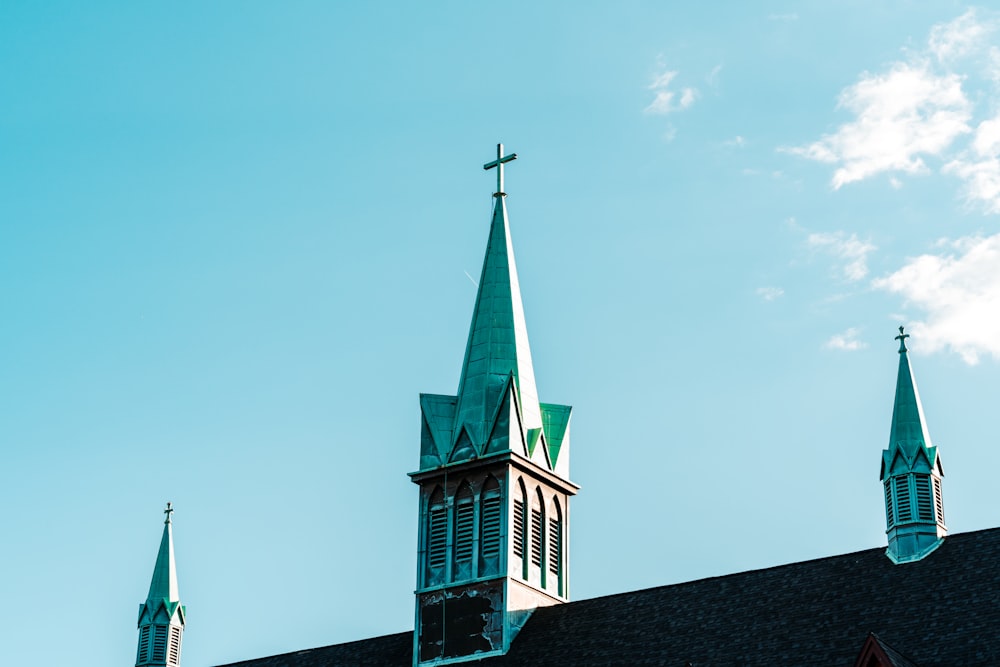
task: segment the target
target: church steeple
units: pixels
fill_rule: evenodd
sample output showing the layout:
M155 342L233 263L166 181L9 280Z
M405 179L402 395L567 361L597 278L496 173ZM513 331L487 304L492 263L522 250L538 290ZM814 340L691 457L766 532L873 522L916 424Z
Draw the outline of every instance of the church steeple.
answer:
M501 143L495 161L486 164L483 169L497 169L497 186L490 230L457 395L421 394L421 468L410 476L420 487L420 515L414 665L479 658L505 653L534 608L568 600L568 539L569 499L579 489L568 479L570 406L539 403L512 245L504 192L503 169L517 154L504 155Z
M172 532L172 505L168 502L164 513L166 517L163 531L146 602L140 605L138 620L139 636L136 667L179 667L183 632L185 625L186 608L180 604Z
M899 342L899 365L888 449L883 451L880 478L883 483L885 501L888 543L887 556L898 564L921 559L936 548L947 534L944 518L941 484L943 470L937 449L931 442L914 376L909 361L905 341L909 336L901 326L897 338Z

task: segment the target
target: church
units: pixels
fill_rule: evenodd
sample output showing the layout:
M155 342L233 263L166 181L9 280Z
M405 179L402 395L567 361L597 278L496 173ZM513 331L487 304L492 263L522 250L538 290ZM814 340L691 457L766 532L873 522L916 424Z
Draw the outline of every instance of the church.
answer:
M580 488L570 480L570 406L541 402L537 392L505 200L504 165L517 158L499 146L486 170L496 169L497 183L488 240L457 394L422 394L418 469L408 475L419 488L418 573L415 590L413 631L234 663L227 667L397 667L484 663L489 666L666 665L680 667L794 665L860 667L1000 666L1000 528L948 536L944 512L942 459L929 436L902 326L897 336L899 364L888 445L881 453L879 477L884 493L884 511L887 543L865 551L574 602L570 595L570 501ZM174 557L170 503L147 600L139 607L136 667L180 667L186 610L180 598Z

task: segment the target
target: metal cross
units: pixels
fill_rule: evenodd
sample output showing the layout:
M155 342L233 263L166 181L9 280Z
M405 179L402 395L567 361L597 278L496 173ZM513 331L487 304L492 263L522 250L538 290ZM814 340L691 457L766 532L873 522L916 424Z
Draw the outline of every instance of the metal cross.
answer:
M904 333L904 327L900 325L899 330L900 334L893 339L900 341L900 347L899 352L901 353L907 351L907 348L905 346L905 339L909 337L909 335Z
M504 187L504 164L517 158L516 153L512 153L506 156L503 155L503 143L497 144L497 159L484 165L484 170L488 170L495 167L497 168L497 190L494 197L505 196Z
M165 523L170 523L171 519L171 515L174 511L172 508L172 503L168 501L164 513L166 516Z

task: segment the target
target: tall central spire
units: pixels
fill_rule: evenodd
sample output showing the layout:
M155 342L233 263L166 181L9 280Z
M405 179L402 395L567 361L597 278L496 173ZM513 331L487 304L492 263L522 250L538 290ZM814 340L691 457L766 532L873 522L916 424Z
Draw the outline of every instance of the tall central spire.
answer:
M140 607L138 620L139 638L136 662L136 667L179 667L183 632L186 622L186 608L180 603L174 554L171 516L174 511L169 501L164 512L166 518L147 599Z
M539 403L505 201L503 169L516 155L506 155L499 143L495 160L483 166L498 171L490 229L457 395L421 394L420 469L410 476L420 487L420 511L414 667L449 661L474 660L505 653L535 608L565 602L569 597L568 558L569 500L579 488L569 480L570 406Z

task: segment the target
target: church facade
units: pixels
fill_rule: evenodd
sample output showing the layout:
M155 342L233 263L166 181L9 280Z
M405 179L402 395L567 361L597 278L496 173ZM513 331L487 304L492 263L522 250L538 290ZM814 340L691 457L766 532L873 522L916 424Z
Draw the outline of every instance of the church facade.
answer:
M570 603L569 548L570 501L579 489L569 478L570 407L538 400L505 201L503 166L517 157L497 147L497 159L483 166L497 171L492 220L457 394L421 394L420 467L409 475L419 489L418 567L414 631L234 663L229 667L402 667L478 663L494 666L671 665L678 667L795 665L861 667L1000 666L1000 528L950 536L945 525L941 457L930 438L901 327L899 333L899 366L889 442L882 454L880 477L884 491L887 547ZM137 667L180 667L180 641L186 620L177 590L169 508L148 600L140 607Z

